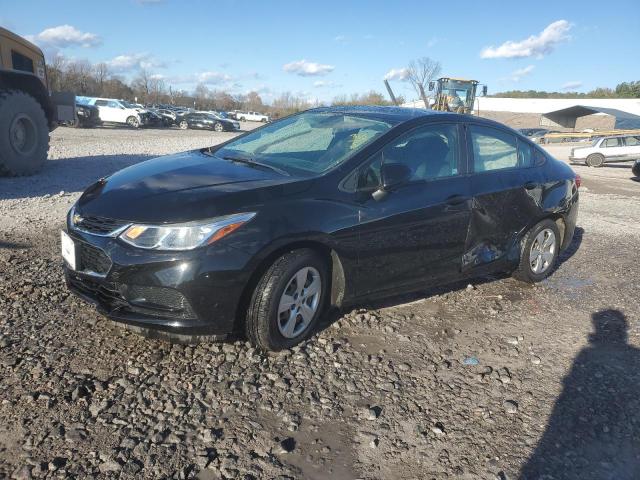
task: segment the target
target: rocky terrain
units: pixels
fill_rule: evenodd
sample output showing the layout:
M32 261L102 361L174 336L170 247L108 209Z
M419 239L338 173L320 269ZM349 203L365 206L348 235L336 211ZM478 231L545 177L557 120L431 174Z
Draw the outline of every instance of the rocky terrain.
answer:
M186 346L147 339L110 322L67 292L62 277L58 232L66 210L86 184L113 169L156 155L221 141L225 134L173 131L126 131L126 143L115 130L59 130L54 133L51 163L43 173L29 179L0 179L0 478L388 479L492 479L638 478L640 474L640 336L637 285L640 274L640 201L635 193L640 187L615 169L599 169L597 179L586 172L577 235L551 278L537 286L524 285L506 276L477 279L329 314L317 335L296 349L275 354L259 353L242 340ZM607 182L624 187L611 190Z

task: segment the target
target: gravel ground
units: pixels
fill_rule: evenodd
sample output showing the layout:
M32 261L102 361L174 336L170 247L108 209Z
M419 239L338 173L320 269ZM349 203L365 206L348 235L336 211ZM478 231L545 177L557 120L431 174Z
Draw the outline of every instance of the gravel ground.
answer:
M330 315L315 338L293 350L270 355L259 353L242 341L184 346L143 338L104 319L90 307L67 293L61 275L58 235L65 213L83 187L102 175L153 156L212 144L230 135L205 132L60 129L53 133L51 160L42 174L26 179L0 179L0 478L47 478L354 479L627 479L640 478L640 315L637 288L640 233L639 184L631 181L628 168L577 169L584 180L577 235L554 275L540 285L526 286L506 277L476 279L470 284L451 285ZM553 146L553 153L566 158L567 146Z

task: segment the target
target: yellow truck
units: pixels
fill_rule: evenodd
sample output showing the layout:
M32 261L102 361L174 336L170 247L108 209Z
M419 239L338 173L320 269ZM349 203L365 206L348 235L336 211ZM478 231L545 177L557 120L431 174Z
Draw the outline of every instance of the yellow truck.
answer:
M432 110L467 114L471 114L473 111L477 87L479 83L477 80L470 80L457 78L443 77L429 83L429 91L435 91L435 99ZM487 94L487 87L483 85L483 95Z
M25 39L5 29L0 26L0 176L18 176L34 174L42 168L47 157L49 145L49 134L61 122L73 122L75 118L75 96L70 93L50 93L48 86L47 73L44 55L38 47Z

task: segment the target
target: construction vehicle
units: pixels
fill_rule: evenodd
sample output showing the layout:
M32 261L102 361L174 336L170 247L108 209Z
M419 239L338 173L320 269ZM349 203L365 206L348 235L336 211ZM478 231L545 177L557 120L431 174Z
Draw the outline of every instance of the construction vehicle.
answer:
M435 100L432 106L433 110L467 114L471 114L473 111L477 87L479 83L477 80L468 80L455 78L443 77L429 83L429 91L435 91ZM487 95L487 86L483 85L483 95Z
M58 126L58 122L71 122L76 119L75 106L75 95L68 93L59 93L53 94L49 92L45 60L42 51L29 41L5 29L0 26L0 175L9 176L32 175L42 168L47 157L49 145L49 133Z

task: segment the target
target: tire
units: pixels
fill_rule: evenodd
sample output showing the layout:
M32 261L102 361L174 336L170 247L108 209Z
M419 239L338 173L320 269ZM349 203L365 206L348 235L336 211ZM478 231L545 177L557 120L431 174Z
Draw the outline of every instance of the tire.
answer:
M140 127L140 122L138 118L134 116L131 116L127 118L126 123L131 127L136 129Z
M590 167L601 167L605 164L605 159L603 155L601 154L595 153L597 154L592 154L587 157L585 161L586 165Z
M46 161L49 147L49 133L48 122L40 103L31 96L21 91L15 90L0 91L0 176L19 176L32 175L41 169Z
M635 177L640 178L640 160L636 160L633 165L632 168L632 172Z
M561 243L561 239L559 230L555 222L550 219L545 219L534 226L525 236L522 241L520 260L518 267L513 274L514 278L527 283L535 283L540 281L549 276L554 269L558 256ZM553 248L547 248L548 241L553 234ZM541 243L543 245L542 252L538 247ZM540 256L536 255L536 252L541 252Z
M224 127L220 122L216 122L214 125L214 130L217 132L222 132L224 131Z
M189 127L189 125L187 121L184 120L179 123L179 128L183 130L187 130Z
M292 251L278 258L264 273L253 291L246 314L245 331L250 342L259 349L267 351L275 351L290 348L304 340L313 332L318 320L324 312L330 288L328 264L319 254L309 248ZM315 284L319 292L315 288L316 295L309 295L309 291L299 287L298 278L303 278L307 289ZM284 305L285 309L280 308Z
M246 120L246 118L244 117L240 117L239 120L245 122Z

